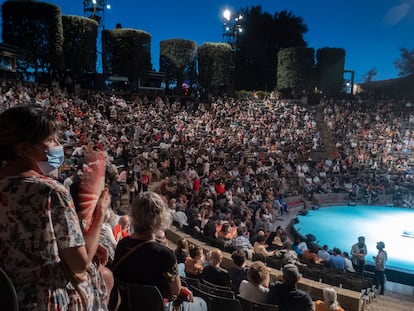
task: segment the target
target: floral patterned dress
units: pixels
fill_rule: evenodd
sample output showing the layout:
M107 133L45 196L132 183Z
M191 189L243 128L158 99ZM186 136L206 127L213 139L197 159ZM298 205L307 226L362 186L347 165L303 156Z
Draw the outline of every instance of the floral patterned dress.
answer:
M71 196L63 185L52 179L42 176L18 177L0 177L0 265L9 276L14 284L18 295L20 310L107 310L104 282L95 265L91 264L83 279L78 283L70 281L69 273L65 273L59 254L59 250L85 245L83 236Z

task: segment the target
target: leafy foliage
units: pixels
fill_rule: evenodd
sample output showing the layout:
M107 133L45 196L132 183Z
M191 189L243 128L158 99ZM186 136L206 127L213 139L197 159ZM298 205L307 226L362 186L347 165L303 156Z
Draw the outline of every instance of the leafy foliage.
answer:
M164 72L166 73L167 85L174 83L178 86L180 86L184 80L189 80L191 85L196 81L196 44L194 41L179 39L172 39L168 40L160 41L160 71Z
M410 50L406 48L400 48L401 57L400 59L395 61L394 64L397 70L399 70L399 76L404 77L406 77L414 74L414 48Z
M372 81L374 77L375 76L377 75L377 71L375 67L367 71L367 72L362 80L362 83L368 83Z
M105 30L102 33L103 61L103 69L104 73L109 74L122 75L135 78L146 73L152 69L150 49L151 41L151 36L149 33L139 30L124 28L117 28L119 29Z
M285 93L296 96L296 95L305 94L310 91L313 87L314 57L314 48L287 48L278 52L277 82L277 89Z
M226 88L230 85L232 72L231 67L231 45L224 43L203 43L198 50L198 60L199 82L200 85L208 90L214 91L222 88Z
M277 54L282 49L290 47L306 47L307 44L302 36L309 30L301 17L298 17L287 11L276 12L273 16L268 13L263 13L260 5L249 9L244 9L243 13L243 18L244 22L242 35L238 36L236 55L236 89L257 90L273 90L276 84L277 60Z
M326 47L317 50L317 63L316 67L317 85L318 89L322 91L325 95L330 96L334 96L340 94L342 91L344 82L343 78L345 62L345 50L341 48L330 48Z
M70 71L73 73L79 73L96 72L96 60L97 58L96 43L98 27L98 23L94 20L78 16L67 16L63 15L62 19L64 38L64 53L65 69Z
M62 25L61 12L59 7L48 3L28 1L5 1L2 6L3 31L2 36L5 43L17 46L20 49L22 57L18 59L18 76L22 78L28 78L31 72L34 72L36 79L40 73L50 74L59 71L63 69L63 29Z

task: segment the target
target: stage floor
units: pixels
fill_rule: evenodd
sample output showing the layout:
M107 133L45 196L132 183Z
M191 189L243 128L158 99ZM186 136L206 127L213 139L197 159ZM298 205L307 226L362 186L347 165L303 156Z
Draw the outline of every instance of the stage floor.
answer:
M414 274L414 209L378 206L358 206L335 206L323 207L317 210L310 210L306 216L298 216L299 223L295 224L295 229L303 236L310 234L314 235L319 245L327 244L330 250L337 246L342 251L350 252L352 245L357 242L358 236L365 236L368 250L367 262L373 264L372 256L377 255L376 242L383 241L388 255L387 268L407 273Z

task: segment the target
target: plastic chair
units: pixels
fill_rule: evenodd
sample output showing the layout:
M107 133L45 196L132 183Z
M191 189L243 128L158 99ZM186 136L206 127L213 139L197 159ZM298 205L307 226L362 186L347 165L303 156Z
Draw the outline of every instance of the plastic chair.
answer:
M202 282L203 283L208 286L215 289L226 290L230 290L231 292L231 287L227 286L217 285L213 283L207 281L203 279Z
M199 288L200 280L196 278L192 278L187 276L185 277L181 276L181 281L188 287L194 287Z
M240 302L242 307L242 311L278 311L279 309L277 305L274 305L261 303L250 301L241 297L240 295L237 295L237 298Z
M214 288L202 283L199 284L199 289L200 289L208 293L218 296L226 298L233 299L235 298L234 292L232 290L228 289L225 290L221 289Z
M160 292L156 286L144 285L129 283L122 282L117 280L118 287L121 297L121 310L126 308L132 311L141 310L164 311L164 301L163 297Z
M192 288L194 296L202 298L207 304L208 308L208 310L217 311L242 311L241 305L239 300L235 299L230 299L214 295L206 292L197 288Z
M19 305L16 291L14 286L10 279L3 269L0 268L0 294L1 292L0 301L0 310L14 311L18 311L19 309Z

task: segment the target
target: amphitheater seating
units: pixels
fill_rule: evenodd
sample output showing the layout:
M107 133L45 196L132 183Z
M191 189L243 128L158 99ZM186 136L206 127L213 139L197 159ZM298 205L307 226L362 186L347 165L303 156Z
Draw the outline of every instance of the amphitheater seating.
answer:
M164 300L162 296L157 287L153 286L143 285L128 283L117 281L118 287L123 303L127 302L126 303L126 307L130 310L143 310L164 311Z
M194 287L189 288L193 291L193 295L197 297L201 297L205 302L206 300L207 306L209 311L242 311L241 305L239 300L235 299L231 299L222 297L208 293L198 288Z
M236 298L234 292L229 287L225 289L213 287L202 283L199 284L199 289L211 294L214 295L221 297L232 299Z
M250 301L243 298L239 295L238 294L237 298L240 302L242 307L242 311L278 311L279 309L277 305L273 305L260 303Z

